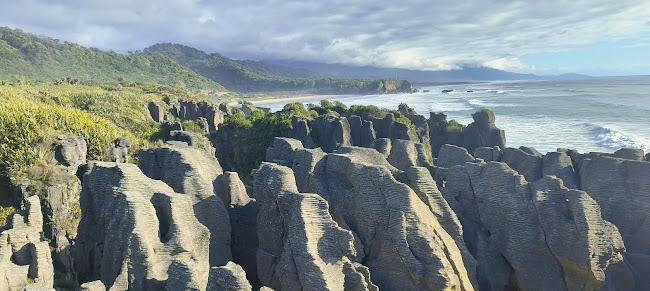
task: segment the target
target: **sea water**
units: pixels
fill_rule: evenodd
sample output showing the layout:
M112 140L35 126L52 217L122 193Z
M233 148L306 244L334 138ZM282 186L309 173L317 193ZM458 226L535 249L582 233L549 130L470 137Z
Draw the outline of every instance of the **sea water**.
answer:
M643 149L646 153L650 151L650 76L633 76L566 80L490 82L417 87L421 92L410 94L395 94L352 96L328 96L324 98L331 101L338 100L348 105L374 105L395 110L400 103L406 103L420 114L428 117L430 112L444 112L449 118L464 124L472 123L471 114L482 108L491 108L496 115L496 126L506 131L507 147L531 146L543 153L562 148L576 149L580 152L613 152L623 147ZM290 100L269 100L254 102L255 106L270 107L273 111L282 109L283 105L289 102L318 103L323 97L316 96ZM445 89L455 91L448 93L441 93Z

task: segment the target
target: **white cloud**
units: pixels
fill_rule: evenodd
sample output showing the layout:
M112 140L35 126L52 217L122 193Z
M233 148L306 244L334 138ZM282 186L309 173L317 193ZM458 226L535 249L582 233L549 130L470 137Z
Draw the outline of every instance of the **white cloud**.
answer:
M141 49L157 42L171 42L187 44L207 51L248 58L287 59L432 70L449 69L468 64L484 64L496 68L525 72L534 69L521 63L518 58L526 55L559 51L569 46L582 45L613 39L634 39L641 33L649 31L650 2L645 0L617 1L603 0L581 1L520 1L509 3L499 0L443 1L342 1L299 0L288 1L272 0L208 1L204 0L80 1L21 0L0 9L0 24L108 50L125 51Z

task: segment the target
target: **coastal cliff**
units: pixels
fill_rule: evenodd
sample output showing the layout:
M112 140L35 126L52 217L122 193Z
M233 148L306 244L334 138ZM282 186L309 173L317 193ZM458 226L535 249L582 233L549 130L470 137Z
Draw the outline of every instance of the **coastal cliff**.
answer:
M318 105L289 104L276 114L247 104L239 108L176 98L146 101L141 108L146 119L160 126L160 142L142 148L123 137L117 138L107 151L109 162L89 158L89 143L84 137L63 134L51 143L50 176L56 177L39 186L28 180L16 182L15 199L22 202L23 212L12 214L0 235L0 290L48 290L64 288L90 290L386 290L647 290L650 252L650 162L641 150L622 149L614 153L581 153L566 148L543 154L530 147L508 148L504 131L496 127L494 112L486 108L473 114L473 123L464 126L433 112L428 120L403 103L397 110L323 102ZM64 278L70 287L61 287Z

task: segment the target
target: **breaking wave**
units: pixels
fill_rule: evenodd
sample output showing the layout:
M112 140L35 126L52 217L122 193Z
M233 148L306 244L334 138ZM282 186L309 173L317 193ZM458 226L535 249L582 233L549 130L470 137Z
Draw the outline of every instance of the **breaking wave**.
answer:
M619 132L606 127L588 123L582 125L587 128L592 135L596 144L600 147L612 150L617 150L623 148L632 148L641 149L645 152L650 152L650 141L646 140L642 137L636 137L630 134Z

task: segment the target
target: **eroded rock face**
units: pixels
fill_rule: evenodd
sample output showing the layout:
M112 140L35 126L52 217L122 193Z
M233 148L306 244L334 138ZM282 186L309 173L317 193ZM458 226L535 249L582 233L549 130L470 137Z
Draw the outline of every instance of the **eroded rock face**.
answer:
M499 129L495 126L495 117L491 109L483 109L471 115L473 116L474 122L468 125L463 132L463 147L467 149L470 152L479 147L490 147L497 146L501 148L505 148L506 144L505 134L503 130Z
M260 246L257 252L258 270L259 277L262 283L277 290L377 290L370 280L368 269L359 263L358 252L352 232L338 227L329 214L327 202L317 194L299 193L292 170L286 167L264 162L254 173L255 178L254 193L260 204L257 229L260 240Z
M326 118L319 118L313 121L312 126L317 134L322 150L326 152L331 152L337 149L341 146L351 146L351 131L349 121L344 117L340 117L330 116Z
M41 290L53 290L54 276L54 270L51 257L49 245L46 241L41 241L43 221L40 204L40 200L36 195L25 199L25 210L27 217L18 214L14 214L11 220L11 228L4 230L0 233L0 290L22 290L23 288L35 290L38 288ZM28 278L30 278L35 284L28 285Z
M474 290L466 268L473 269L473 260L467 251L463 252L456 243L462 243L460 225L448 216L449 207L439 193L434 192L435 184L426 168L415 168L409 179L418 182L421 198L414 190L396 180L393 175L399 175L408 180L407 173L401 172L387 161L382 154L373 149L354 147L341 147L335 153L327 154L319 150L302 149L296 150L292 170L266 163L255 173L256 193L261 208L258 217L258 232L260 239L260 249L275 255L265 255L270 258L278 258L279 247L262 246L262 241L280 241L281 226L270 219L262 219L262 213L277 211L278 205L264 210L264 202L257 195L259 187L269 188L263 193L283 193L281 197L293 193L310 196L301 192L314 192L330 205L327 212L340 228L349 230L353 235L351 241L357 254L351 257L351 261L362 262L369 269L371 282L384 290L435 290L455 287L461 290ZM437 215L445 216L445 226L456 230L454 239L438 221ZM261 168L276 174L262 175ZM277 288L266 281L262 280L265 285ZM258 254L258 265L262 259ZM260 232L268 229L268 233Z
M529 151L527 152L521 149L513 148L504 148L502 156L500 161L506 163L512 169L516 171L525 177L527 181L536 181L542 178L542 159L541 155L534 154Z
M72 135L60 135L55 142L54 155L53 159L56 164L60 164L71 169L73 174L75 172L78 166L86 162L87 146L86 141L80 137Z
M642 274L650 273L650 162L635 160L593 155L582 160L579 172L580 180L580 189L587 192L600 206L603 218L613 223L619 230L625 243L627 251L626 255L638 275L636 279L637 290L650 289L650 278Z
M303 145L304 147L309 148L314 148L315 146L314 142L310 134L309 126L307 121L299 118L298 116L292 116L292 128L288 130L287 137L299 140Z
M457 214L464 227L464 237L469 249L479 263L477 269L479 288L486 290L501 290L511 288L527 290L587 290L604 288L610 290L630 290L631 272L623 258L625 250L616 227L601 218L598 206L586 193L564 187L560 179L547 177L537 182L530 183L505 163L490 162L481 164L471 163L449 169L439 168L436 172L436 179L443 195Z
M372 143L376 138L376 134L373 125L372 121L367 121L358 116L352 115L354 116L348 117L351 129L351 133L352 139L351 144L355 146L366 147L371 147Z
M83 213L74 250L79 280L81 282L89 282L99 279L113 290L141 290L162 289L168 286L188 288L193 287L205 288L208 280L209 260L210 234L209 230L199 222L191 211L193 203L192 196L177 193L165 183L147 178L135 165L97 162L92 162L88 173L84 176L81 203ZM181 276L183 270L188 270L193 276Z
M348 153L334 153L327 156L327 174L330 203L342 220L338 225L345 225L357 234L364 248L365 258L364 262L371 272L372 280L380 289L395 290L435 290L446 289L473 290L460 250L452 237L445 231L427 205L406 185L395 180L388 168L381 166L381 160L372 162L368 156L362 157L358 151Z
M573 167L573 164L571 159L566 153L562 152L550 152L544 155L542 160L543 162L542 175L546 176L548 175L555 176L563 180L563 184L567 187L573 189L578 189L579 186L578 177Z
M475 159L468 152L465 148L447 144L444 144L440 149L438 156L435 161L435 165L442 167L449 168L456 165L463 165L468 162L475 162Z
M215 189L217 194L221 199L228 210L231 227L231 248L233 259L244 270L249 282L254 286L258 287L259 283L257 273L256 252L259 244L256 230L258 205L257 200L249 198L245 186L240 179L237 173L233 172L227 172L219 176L215 182Z
M193 214L201 224L207 227L209 231L210 245L209 257L211 266L221 266L232 260L230 248L231 230L228 213L221 199L215 193L214 183L218 176L223 173L218 161L203 150L185 145L176 144L149 150L141 150L139 164L142 172L150 178L163 181L176 192L188 195L192 201Z

